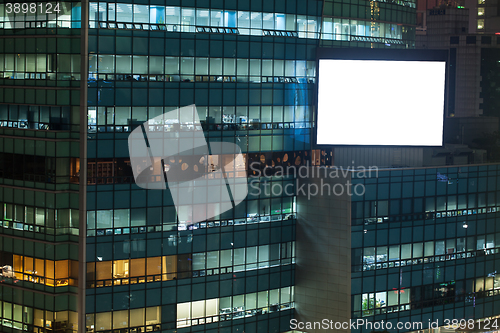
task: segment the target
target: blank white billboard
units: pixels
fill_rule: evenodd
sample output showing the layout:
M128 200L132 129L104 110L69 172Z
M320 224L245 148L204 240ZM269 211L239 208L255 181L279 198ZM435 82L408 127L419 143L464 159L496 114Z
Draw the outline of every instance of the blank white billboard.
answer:
M443 123L446 63L442 61L400 61L378 60L347 60L319 59L317 139L318 145L376 145L407 146L441 146L443 138Z

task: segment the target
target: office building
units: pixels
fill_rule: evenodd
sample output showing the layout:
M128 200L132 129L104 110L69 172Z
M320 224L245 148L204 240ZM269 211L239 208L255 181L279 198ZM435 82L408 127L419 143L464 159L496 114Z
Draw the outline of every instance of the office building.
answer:
M498 129L498 99L496 95L496 86L498 81L499 41L498 36L494 34L479 34L468 31L467 27L468 15L473 15L472 10L461 8L446 8L427 10L427 29L425 34L416 36L416 48L423 49L449 49L448 100L446 110L447 121L445 123L445 142L453 144L464 144L476 149L488 149L487 159L491 161L497 161L495 146L489 142L494 139L495 133Z
M80 225L85 224L83 205L85 183L79 182L85 129L81 103L85 84L81 84L83 76L81 70L82 51L80 3L75 2L34 4L0 3L1 87L0 117L1 125L1 208L0 265L2 269L0 290L2 309L1 332L76 332L79 326L78 313L83 311L81 300L84 262L79 247L86 241Z
M471 32L482 34L494 34L499 32L500 24L500 16L498 11L499 7L498 1L493 1L477 0L479 1L465 0L465 7L470 9L471 13L470 22Z
M317 46L414 48L414 1L376 2L288 1L180 1L160 2L58 2L39 4L0 4L0 57L1 171L2 224L0 242L2 272L0 330L4 332L188 332L192 331L247 332L284 332L290 329L290 319L294 317L296 201L294 195L267 193L268 181L284 186L295 183L293 178L255 179L263 190L259 195L250 192L247 200L236 208L189 227L179 219L169 191L145 190L135 185L126 140L133 129L152 118L190 104L195 104L207 142L230 142L240 146L250 177L267 167L310 164L316 70L315 53ZM207 174L232 160L233 156L212 156L210 162L195 164ZM194 126L173 118L154 125L163 132ZM175 157L168 163L186 168L180 157ZM230 172L242 172L242 166L234 164Z
M403 321L407 318L414 322L438 321L445 324L445 319L479 319L496 316L495 306L497 285L496 280L496 227L498 219L497 165L483 165L409 170L394 170L378 173L377 184L366 185L367 191L362 200L354 199L352 221L352 308L354 317L377 316L379 307L386 307L386 319ZM372 281L375 285L372 292L365 292ZM367 181L355 179L354 183ZM373 249L373 258L369 255Z
M363 324L350 332L367 332L384 330L366 323L390 323L395 330L399 322L401 331L414 332L435 328L440 332L459 328L453 319L466 320L469 330L482 328L489 323L488 329L497 330L498 322L498 296L500 285L498 274L498 223L499 219L498 164L428 168L391 169L366 172L354 172L347 178L330 176L333 169L317 168L316 177L301 179L307 188L317 186L325 194L308 201L307 195L298 194L296 310L298 319L304 322L320 321L325 317L336 322L366 320ZM351 196L347 195L348 180L351 184ZM313 329L307 332L321 332Z

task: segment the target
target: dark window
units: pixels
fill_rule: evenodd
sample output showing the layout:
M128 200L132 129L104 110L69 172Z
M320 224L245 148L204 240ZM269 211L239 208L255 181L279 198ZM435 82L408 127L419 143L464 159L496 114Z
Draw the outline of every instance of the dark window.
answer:
M451 36L450 39L450 44L459 44L459 36Z
M492 42L492 37L490 36L482 36L481 39L481 44L491 44Z
M476 42L476 36L467 36L466 39L466 44L475 44Z

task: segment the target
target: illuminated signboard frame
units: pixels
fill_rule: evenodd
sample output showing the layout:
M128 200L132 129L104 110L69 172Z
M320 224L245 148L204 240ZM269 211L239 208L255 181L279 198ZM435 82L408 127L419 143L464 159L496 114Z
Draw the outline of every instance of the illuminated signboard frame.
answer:
M382 49L349 48L318 48L316 62L316 87L315 96L314 127L311 134L312 136L311 140L315 149L321 149L335 147L428 147L442 147L444 143L444 123L447 111L448 95L448 61L449 57L448 50L436 50ZM319 88L321 81L319 66L319 61L328 59L337 60L374 60L397 61L434 61L445 62L445 83L443 113L443 127L441 141L442 145L381 145L359 144L318 144L317 140L318 120L318 106ZM345 125L350 127L350 124Z

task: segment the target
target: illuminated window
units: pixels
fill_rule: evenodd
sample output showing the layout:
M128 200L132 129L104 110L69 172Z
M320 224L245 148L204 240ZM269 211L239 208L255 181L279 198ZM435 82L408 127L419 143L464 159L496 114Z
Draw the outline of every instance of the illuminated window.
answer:
M155 257L153 258L147 258L147 274L145 274L149 276L152 275L157 275L161 274L161 257Z
M484 29L484 19L478 19L477 22L477 29Z
M55 261L25 257L18 255L13 255L12 266L13 273L9 276L4 271L3 276L11 277L35 283L45 284L51 286L58 286L77 285L77 269L78 264L76 261L64 260Z
M96 279L99 280L111 279L112 273L112 262L110 261L105 261L101 262L96 262Z
M478 8L478 16L483 16L485 12L485 8Z
M55 262L55 272L56 286L59 286L68 285L69 271L69 260L60 260Z
M140 277L145 275L146 262L145 258L140 258L142 259L133 259L131 260L130 269L130 276L133 277Z
M129 277L129 260L117 260L113 262L113 278L125 278Z
M115 329L126 328L128 327L129 317L129 311L127 310L123 310L121 311L117 311L113 312L113 328Z
M111 312L106 312L102 313L97 313L95 317L96 321L95 326L97 330L109 330L112 328L111 321Z
M146 309L142 308L140 309L136 309L130 310L130 327L141 326L145 325L144 311Z
M177 328L186 327L215 322L221 320L235 319L278 311L293 308L294 292L294 287L283 287L283 288L260 292L198 301L182 303L177 303Z

